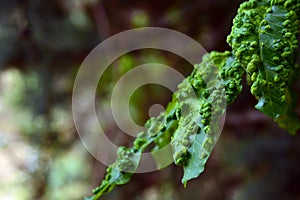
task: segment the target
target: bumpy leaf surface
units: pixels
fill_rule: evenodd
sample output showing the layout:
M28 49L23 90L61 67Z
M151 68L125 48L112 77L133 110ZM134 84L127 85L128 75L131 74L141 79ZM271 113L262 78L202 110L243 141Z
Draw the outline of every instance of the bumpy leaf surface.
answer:
M297 14L300 5L299 0L285 1L262 1L252 0L241 5L235 18L231 33L228 37L228 43L232 46L233 52L240 64L246 69L251 81L251 92L258 100L256 108L274 119L280 126L285 128L291 133L295 133L298 126L287 125L288 121L296 122L295 124L300 124L296 116L292 111L294 109L290 93L290 88L292 77L298 70L295 63L298 46L297 36L298 32L298 19Z

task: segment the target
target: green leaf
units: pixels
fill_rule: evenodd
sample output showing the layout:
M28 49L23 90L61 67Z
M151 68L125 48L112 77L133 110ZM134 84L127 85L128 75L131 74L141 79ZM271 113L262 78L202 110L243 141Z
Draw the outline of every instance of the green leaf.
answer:
M273 6L265 16L260 24L259 33L260 54L261 60L261 64L259 68L256 80L254 80L254 86L260 88L256 90L252 90L259 100L256 108L261 111L270 116L275 120L287 112L288 108L286 93L287 93L290 74L293 73L296 59L295 54L297 47L295 42L297 33L297 29L294 23L286 24L287 20L290 20L296 17L294 12L290 12L283 8L277 6Z
M165 112L156 118L152 118L147 121L145 125L146 131L139 133L137 137L134 142L134 146L130 148L120 147L118 150L118 156L116 160L112 165L107 168L105 179L102 181L101 185L93 190L94 196L90 197L87 197L87 199L97 200L104 194L109 192L117 185L121 185L126 183L130 180L132 175L136 170L140 162L142 152L148 147L152 144L158 144L152 149L155 150L160 149L166 145L170 141L171 133L174 131L172 130L177 128L177 124L176 109L177 109L176 98L174 97L172 102L169 105ZM158 165L165 163L158 162Z
M252 0L241 5L237 15L234 20L234 24L231 33L228 37L228 42L233 49L233 53L236 57L238 62L246 69L247 73L250 77L251 82L251 92L257 99L259 103L254 107L274 119L280 126L285 128L291 133L295 132L296 126L291 124L291 121L296 122L291 118L296 117L291 111L294 109L289 98L289 87L291 84L291 76L295 73L296 69L295 63L298 46L297 36L298 32L298 18L296 13L300 5L300 0L283 1L279 0L271 1L260 1Z
M149 119L146 123L146 131L139 133L132 148L121 147L118 152L118 159L107 170L107 174L99 187L94 190L94 196L85 198L85 200L96 200L105 193L111 191L115 186L127 183L139 165L141 154L153 143L152 154L158 166L164 166L170 157L170 148L162 153L158 155L155 151L164 147L171 142L173 152L172 156L175 164L183 166L184 174L182 181L185 186L189 180L199 176L203 171L206 163L219 136L219 128L217 123L224 112L224 103L232 103L242 90L242 76L245 71L250 78L251 93L258 99L256 108L274 119L281 127L286 129L293 134L300 128L300 119L295 113L296 98L290 88L295 79L293 78L298 69L295 64L298 45L297 37L299 26L300 0L251 0L242 3L234 20L232 29L227 41L232 48L232 52L227 51L223 53L213 52L204 56L202 63L196 65L192 73L179 86L165 112L156 118Z
M282 128L287 130L289 133L294 135L300 128L300 122L299 118L295 112L288 112L287 114L283 115L279 118L277 120L278 125Z
M118 151L118 157L115 163L114 163L106 169L107 174L99 187L98 187L93 190L94 196L89 198L93 199L91 200L96 200L101 196L106 193L110 192L116 185L121 185L127 183L131 178L132 174L136 169L139 163L140 157L141 157L141 153L140 151L136 151L132 148L130 148L120 147Z
M187 182L192 179L198 177L204 170L205 163L206 163L212 148L211 145L215 144L214 143L213 141L208 139L206 138L206 134L201 130L201 132L195 135L193 139L194 141L190 148L189 149L190 154L191 152L191 156L186 166L183 166L184 170L184 175L182 179L182 183L186 186ZM209 148L208 151L203 147ZM207 139L207 143L203 142L206 141L206 139ZM210 146L207 145L209 144Z
M287 113L284 113L286 114L280 116L276 121L281 128L285 129L291 134L295 135L300 128L300 121L299 117L296 113L295 110L297 103L297 95L291 91L291 88L287 94L288 103L289 107ZM297 74L294 75L297 76Z
M190 95L186 95L184 99L180 104L181 116L179 120L178 128L175 132L171 142L173 149L173 157L175 164L183 166L184 174L182 181L185 186L189 180L196 178L203 172L205 164L206 163L219 136L220 131L218 122L225 109L225 98L228 103L230 103L235 99L242 89L241 80L242 82L243 68L235 61L230 52L218 53L220 52L213 52L203 57L203 62L195 66L195 70L190 77L187 78L188 81L184 82L181 88L186 88L185 94L191 93L188 85L191 84L197 96ZM206 80L204 85L202 80ZM222 80L218 78L221 76Z

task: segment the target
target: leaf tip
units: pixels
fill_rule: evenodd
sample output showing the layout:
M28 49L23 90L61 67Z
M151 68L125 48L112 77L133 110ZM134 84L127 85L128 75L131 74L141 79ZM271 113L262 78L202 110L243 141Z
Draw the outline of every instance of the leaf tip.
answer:
M183 180L182 183L185 189L187 186L187 181L185 180Z

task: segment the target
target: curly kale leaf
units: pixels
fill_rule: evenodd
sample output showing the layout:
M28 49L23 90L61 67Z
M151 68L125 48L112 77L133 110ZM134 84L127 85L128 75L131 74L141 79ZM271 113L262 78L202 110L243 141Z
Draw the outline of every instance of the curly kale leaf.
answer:
M241 5L237 15L234 20L231 34L228 37L228 43L232 46L233 52L240 64L245 68L247 73L251 78L251 93L259 100L255 107L262 112L273 118L280 126L286 128L291 133L296 133L297 126L292 126L287 124L289 120L300 124L295 114L292 113L293 107L291 103L290 94L291 76L295 73L296 69L295 64L298 45L297 37L298 31L298 18L296 13L300 4L299 0L283 1L260 1L252 0Z

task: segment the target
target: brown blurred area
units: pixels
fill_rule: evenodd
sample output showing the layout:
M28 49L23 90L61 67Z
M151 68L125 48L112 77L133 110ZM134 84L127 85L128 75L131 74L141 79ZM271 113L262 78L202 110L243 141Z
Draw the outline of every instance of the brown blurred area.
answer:
M91 194L91 190L99 184L104 175L106 167L93 158L85 149L80 141L73 123L71 105L73 84L77 71L86 55L100 42L113 35L132 28L151 26L169 28L179 31L195 39L208 51L215 50L220 51L231 50L225 40L230 31L232 20L241 1L223 0L175 0L171 1L103 0L0 0L0 178L0 197L4 200L25 200L29 199L62 200L78 200ZM116 187L114 191L104 196L103 199L116 200L185 200L220 200L224 199L243 200L268 200L281 199L296 200L300 198L300 135L292 136L280 128L269 118L254 109L256 101L249 92L249 88L244 84L244 90L233 104L229 106L224 129L203 174L199 178L189 182L186 189L181 183L182 168L172 165L160 171L143 174L135 174L130 182L124 186ZM168 52L151 50L140 50L129 54L117 60L104 75L97 94L100 98L108 98L116 78L138 64L153 61L173 66L186 76L193 69L186 61ZM136 123L143 124L148 117L148 109L155 103L166 105L171 96L171 92L162 87L146 86L137 91L135 101L132 102ZM130 146L133 138L123 135L114 123L110 123L106 131L116 144ZM300 95L300 81L293 86L296 94Z

